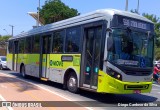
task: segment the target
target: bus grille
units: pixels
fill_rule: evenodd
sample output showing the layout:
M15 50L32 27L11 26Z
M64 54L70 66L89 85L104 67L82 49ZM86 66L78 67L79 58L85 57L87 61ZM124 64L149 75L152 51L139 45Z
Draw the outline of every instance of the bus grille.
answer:
M126 71L126 74L129 75L142 76L150 75L152 72L150 71L134 71L136 72L130 71Z
M124 88L126 90L143 90L148 89L149 85L125 85Z

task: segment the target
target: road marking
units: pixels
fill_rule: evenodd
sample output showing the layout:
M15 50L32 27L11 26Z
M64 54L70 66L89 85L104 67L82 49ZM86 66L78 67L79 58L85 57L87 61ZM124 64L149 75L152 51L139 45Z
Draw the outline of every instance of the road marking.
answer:
M2 101L6 101L2 96L0 93L0 100ZM5 107L9 110L13 110L13 108L11 107Z
M40 88L51 93L56 95L60 97L69 101L72 101L77 104L89 110L95 110L93 108L89 107L84 107L84 105L76 102L75 101L60 94L56 92L50 90L44 87L42 87L31 82L28 82L24 80L19 78L12 75L7 74L0 72L1 74L11 77L15 78L27 83L31 84Z
M43 101L41 99L35 96L31 93L27 91L23 92L28 95L34 99L38 101Z
M151 84L158 87L160 87L160 85L155 84Z
M153 89L151 90L155 90L155 91L160 89Z

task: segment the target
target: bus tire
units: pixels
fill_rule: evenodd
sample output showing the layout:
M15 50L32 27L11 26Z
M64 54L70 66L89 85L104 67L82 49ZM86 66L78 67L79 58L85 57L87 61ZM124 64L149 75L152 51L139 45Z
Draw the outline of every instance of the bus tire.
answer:
M75 93L79 92L78 91L78 83L76 75L74 72L71 72L71 73L68 78L67 81L67 88L70 92Z
M23 64L21 67L21 74L23 78L26 78L25 70L25 66Z
M0 66L0 70L3 70L3 66L1 64Z

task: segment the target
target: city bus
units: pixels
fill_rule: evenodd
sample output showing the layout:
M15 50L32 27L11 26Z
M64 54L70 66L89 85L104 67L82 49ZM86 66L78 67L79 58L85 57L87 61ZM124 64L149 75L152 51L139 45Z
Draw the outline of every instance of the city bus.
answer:
M42 80L47 81L51 81L63 84L63 87L74 93L78 92L79 89L84 89L90 91L101 93L126 94L141 93L147 93L151 91L152 85L152 72L153 68L154 48L154 24L149 20L144 17L134 13L112 9L102 9L92 12L64 20L42 26L32 29L28 32L22 33L9 39L8 43L7 60L7 66L12 70L19 72L23 77L30 76L36 77Z

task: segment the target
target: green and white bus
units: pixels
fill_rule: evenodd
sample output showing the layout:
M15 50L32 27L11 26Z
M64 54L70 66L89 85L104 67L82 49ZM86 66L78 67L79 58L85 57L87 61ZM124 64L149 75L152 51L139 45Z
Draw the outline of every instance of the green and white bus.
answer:
M84 89L100 93L130 94L135 93L146 93L150 92L152 87L152 83L151 79L152 77L154 50L154 24L149 20L137 14L132 13L113 9L102 9L90 13L78 16L36 28L29 31L13 37L8 41L8 45L7 64L10 69L21 73L23 77L29 76L33 76L41 79L47 81L51 81L63 84L70 91L75 93L80 89Z

